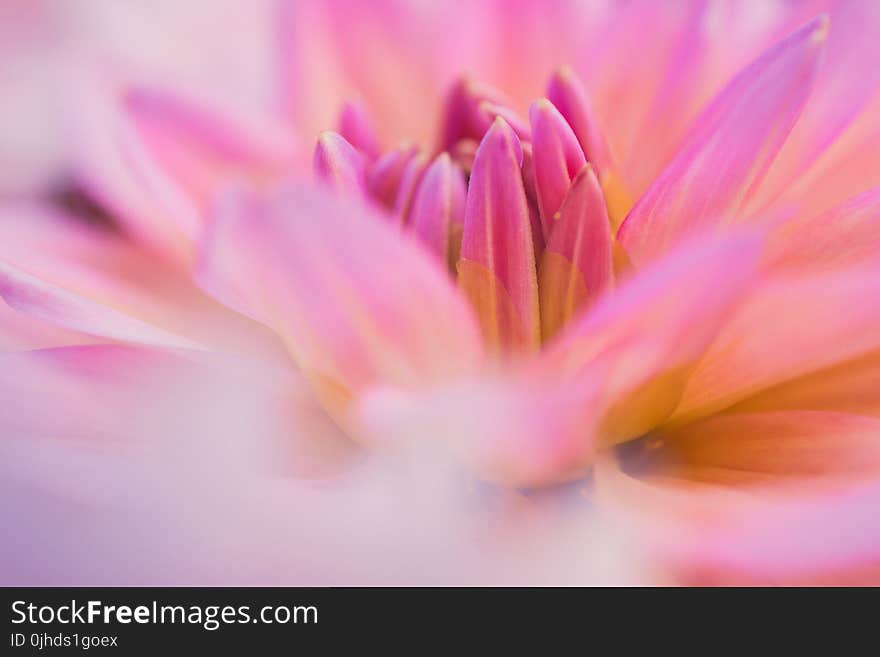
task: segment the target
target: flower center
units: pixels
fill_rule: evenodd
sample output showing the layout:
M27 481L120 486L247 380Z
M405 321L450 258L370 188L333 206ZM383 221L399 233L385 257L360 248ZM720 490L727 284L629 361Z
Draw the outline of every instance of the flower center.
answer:
M407 142L381 154L365 112L355 104L344 106L339 133L325 132L319 138L314 160L316 177L337 189L362 195L418 240L446 266L476 311L486 343L497 354L530 354L613 287L615 264L614 233L631 205L615 171L613 159L594 117L584 87L568 69L559 70L551 79L545 97L532 103L527 120L521 117L499 91L468 78L457 80L446 97L435 151L430 154Z

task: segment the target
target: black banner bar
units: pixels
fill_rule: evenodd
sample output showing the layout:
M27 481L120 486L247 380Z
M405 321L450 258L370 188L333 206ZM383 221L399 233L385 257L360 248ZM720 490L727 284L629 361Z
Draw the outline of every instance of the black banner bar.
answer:
M864 607L817 596L815 591L754 589L699 591L683 589L538 589L217 588L3 588L5 628L2 654L19 655L82 651L124 655L220 651L225 654L253 654L259 650L308 649L318 654L337 654L354 646L369 647L409 646L415 655L440 645L464 648L477 638L492 645L547 646L573 641L585 651L615 644L626 650L641 642L654 649L679 647L704 635L726 644L752 636L785 633L794 638L829 624L834 610L845 610L851 624L877 606Z

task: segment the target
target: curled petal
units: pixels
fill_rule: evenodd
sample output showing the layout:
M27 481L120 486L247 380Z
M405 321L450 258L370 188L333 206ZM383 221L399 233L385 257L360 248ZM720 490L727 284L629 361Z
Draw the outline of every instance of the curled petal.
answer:
M333 189L350 193L365 194L365 178L363 158L357 150L340 135L326 130L319 136L313 159L313 168L316 179L326 184Z
M569 125L555 107L546 99L536 101L531 107L529 115L533 134L533 158L536 190L545 241L550 239L557 214L574 178L586 163L585 157L576 137Z
M538 347L540 336L537 281L528 207L523 187L520 167L522 155L518 139L503 119L498 118L484 138L476 155L467 197L461 255L458 268L460 286L476 308L485 337L492 347L508 350L531 350Z
M608 216L601 188L591 166L587 164L575 178L559 212L549 243L543 253L539 268L539 284L541 307L542 334L545 341L552 336L577 313L592 304L612 284L612 241Z
M690 133L670 163L632 209L619 230L618 238L631 261L637 265L643 264L686 235L703 231L732 220L762 179L798 117L811 91L823 45L829 28L827 16L821 16L772 48L737 75L698 118Z

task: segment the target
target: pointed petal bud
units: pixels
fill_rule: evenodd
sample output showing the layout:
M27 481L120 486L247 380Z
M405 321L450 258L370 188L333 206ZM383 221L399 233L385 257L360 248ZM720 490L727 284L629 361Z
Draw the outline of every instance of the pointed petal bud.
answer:
M351 144L338 134L330 131L324 131L319 136L313 158L313 167L315 178L335 190L350 193L365 194L365 181L364 162L362 156Z
M452 161L448 153L442 153L434 161L425 173L416 196L410 222L414 234L434 253L453 270L460 254L466 193L466 189L462 172Z
M612 284L612 241L608 216L602 190L591 165L587 164L576 177L563 203L550 240L540 262L539 281L543 337L545 341L553 335L576 314L591 305Z
M607 146L598 127L585 90L582 83L569 68L563 67L557 71L551 79L547 91L547 97L569 124L577 138L588 161L593 165L601 178L611 167L611 160Z
M573 130L588 161L592 165L604 192L610 220L614 229L619 227L634 202L617 172L607 144L598 125L583 85L571 69L564 67L556 72L548 84L547 96Z
M394 208L398 190L404 172L410 160L416 156L419 148L409 143L405 143L383 155L368 167L366 177L367 191L380 205L389 210Z
M537 197L545 241L549 239L554 218L568 192L572 180L587 162L575 135L558 110L546 99L541 99L532 104L529 115L532 127L534 168Z
M516 136L508 124L499 116L484 137L477 152L467 195L461 256L458 267L459 284L476 308L486 340L494 349L519 351L537 349L540 338L537 281L527 202L521 176L522 151Z
M375 129L365 107L358 101L349 101L343 104L340 114L338 126L341 135L370 161L375 160L381 152L379 140Z
M637 266L651 260L686 236L710 230L734 219L761 181L790 132L811 92L828 26L828 16L821 16L769 50L738 74L698 117L690 133L666 168L634 206L618 231L618 239L632 262Z
M407 224L413 200L426 168L428 160L426 154L419 153L410 160L403 172L401 177L394 208L394 214L399 220L401 224Z

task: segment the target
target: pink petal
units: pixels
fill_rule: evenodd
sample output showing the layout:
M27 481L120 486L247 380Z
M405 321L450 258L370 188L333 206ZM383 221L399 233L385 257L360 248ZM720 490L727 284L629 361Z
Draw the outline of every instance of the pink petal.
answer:
M528 207L523 187L520 167L522 155L518 139L503 119L498 118L484 138L477 153L469 185L465 214L461 256L458 267L459 285L476 308L486 340L495 348L510 350L531 350L537 348L540 338L537 283Z
M618 232L618 238L630 259L638 266L656 256L685 235L704 231L732 219L762 179L795 122L810 93L822 49L828 30L828 19L824 16L813 21L771 49L736 76L700 116L679 151L664 171L632 209Z
M277 356L279 350L272 335L259 325L228 310L206 295L190 281L189 272L182 266L168 262L106 227L91 225L48 205L21 202L0 205L0 260L61 292L65 291L83 300L125 315L166 332L209 347L237 353L265 352ZM49 347L71 344L70 336L57 336L61 341L39 337L42 330L23 336L32 347ZM93 341L81 333L77 333L76 344ZM31 317L6 308L21 321ZM51 326L34 317L30 322ZM95 335L105 335L96 326Z
M811 215L826 211L870 189L880 187L880 168L874 166L876 154L880 148L880 126L875 118L880 112L880 93L861 114L831 146L825 150L808 170L785 187L771 206L784 210L793 209L800 213ZM754 206L767 201L766 197L762 199L756 198Z
M541 258L539 269L539 285L541 305L542 334L545 341L580 311L590 306L612 283L612 245L609 220L601 187L591 166L587 164L575 178L559 212L550 240Z
M259 172L268 175L291 164L292 154L290 141L266 126L244 121L239 117L224 114L209 106L204 106L169 93L141 88L131 88L124 95L124 107L145 147L170 176L183 186L183 190L201 202L209 198L217 188L217 180L236 168L252 174Z
M327 127L327 118L335 115L342 103L355 92L376 117L379 136L389 144L408 137L425 144L432 137L435 113L439 100L438 85L444 85L451 77L447 63L438 57L437 48L445 48L444 31L435 20L437 14L431 8L381 0L365 5L353 3L300 0L277 3L278 71L282 76L280 90L294 118L294 125L308 137Z
M865 301L880 297L880 272L875 265L823 272L796 278L787 277L769 280L760 286L731 319L693 373L675 418L699 417L729 406L769 387L868 353L880 347L880 306Z
M639 471L647 476L667 476L721 484L735 481L735 473L743 473L743 483L751 483L750 475L766 475L769 483L776 476L776 484L785 483L796 477L801 482L822 478L851 483L880 474L880 419L844 413L806 410L782 411L718 415L682 427L657 431L649 454L638 463Z
M769 267L780 267L795 273L810 270L843 267L875 259L880 249L880 187L863 193L826 212L811 216L805 211L791 220L784 222L771 237L766 258Z
M339 119L339 134L363 154L370 161L375 160L381 152L381 147L374 127L365 107L360 102L348 101L343 104Z
M601 442L615 442L639 436L665 420L676 407L689 373L754 282L760 241L755 233L742 232L682 245L646 271L636 274L619 285L613 294L606 295L587 312L574 320L545 350L535 363L534 375L544 380L578 381L586 377L602 380L603 402L595 408Z
M875 481L841 490L800 491L777 504L767 505L756 513L739 513L734 522L726 523L716 531L701 535L702 539L688 547L683 546L679 556L682 569L692 582L706 581L719 584L857 585L862 586L880 584L880 532L872 519L880 502L880 488Z
M837 365L781 383L735 405L733 410L746 412L776 410L824 410L865 415L880 416L880 395L876 394L880 387L880 350Z
M880 41L876 38L880 27L880 8L874 3L857 0L839 0L830 4L830 20L831 26L823 60L816 81L816 90L822 90L810 99L785 145L781 150L754 204L757 209L775 199L802 176L861 113L871 110L865 108L880 88L880 68L874 65L880 56Z
M529 115L533 134L533 156L536 190L545 241L550 239L557 214L574 178L586 163L583 152L574 133L560 113L547 99L541 99L532 104Z
M453 270L460 254L466 192L466 187L463 174L447 153L442 153L434 161L425 173L414 202L410 223L414 234L434 253Z
M657 477L641 480L621 470L619 465L603 463L596 469L597 497L652 548L660 565L678 581L687 584L777 585L866 582L877 581L877 565L880 561L880 535L869 519L880 500L880 492L876 480L847 486L831 485L824 481L776 480L773 486L765 474L749 485L746 472L728 471L743 490L680 478ZM855 427L862 419L854 417Z
M221 109L203 99L195 101L168 91L123 88L111 80L94 74L76 79L75 134L76 178L89 194L111 211L132 235L175 261L190 263L194 243L202 228L205 207L217 185L230 177L242 177L261 183L291 173L297 161L297 150L289 131L266 117L255 122L250 111L245 115Z
M639 113L624 143L616 143L621 159L616 169L625 177L626 188L638 197L646 190L674 154L689 125L699 111L731 75L757 54L752 52L757 44L759 53L768 42L760 31L767 28L744 7L737 13L735 3L680 3L671 11L661 12L673 19L673 24L665 26L672 31L664 37L667 41L651 53L659 60L640 71L652 75L650 80L632 80L633 87L642 83L641 95L648 90L652 94L626 99L631 102L643 97L642 106L628 111ZM658 64L663 67L650 72L646 69ZM654 14L651 19L669 20Z
M343 413L349 400L374 385L424 386L475 368L482 358L479 336L472 314L441 268L432 263L423 250L363 206L305 188L294 188L282 195L266 199L230 197L216 216L211 233L203 248L199 277L205 288L225 302L270 326L282 337L294 361L314 385L323 403L336 414Z
M36 277L7 263L0 261L0 296L11 308L46 322L72 330L120 341L161 347L199 349L200 345L172 334L126 314Z
M364 164L363 157L351 144L338 134L326 130L319 135L313 159L313 168L316 179L323 182L333 189L349 193L366 194Z

